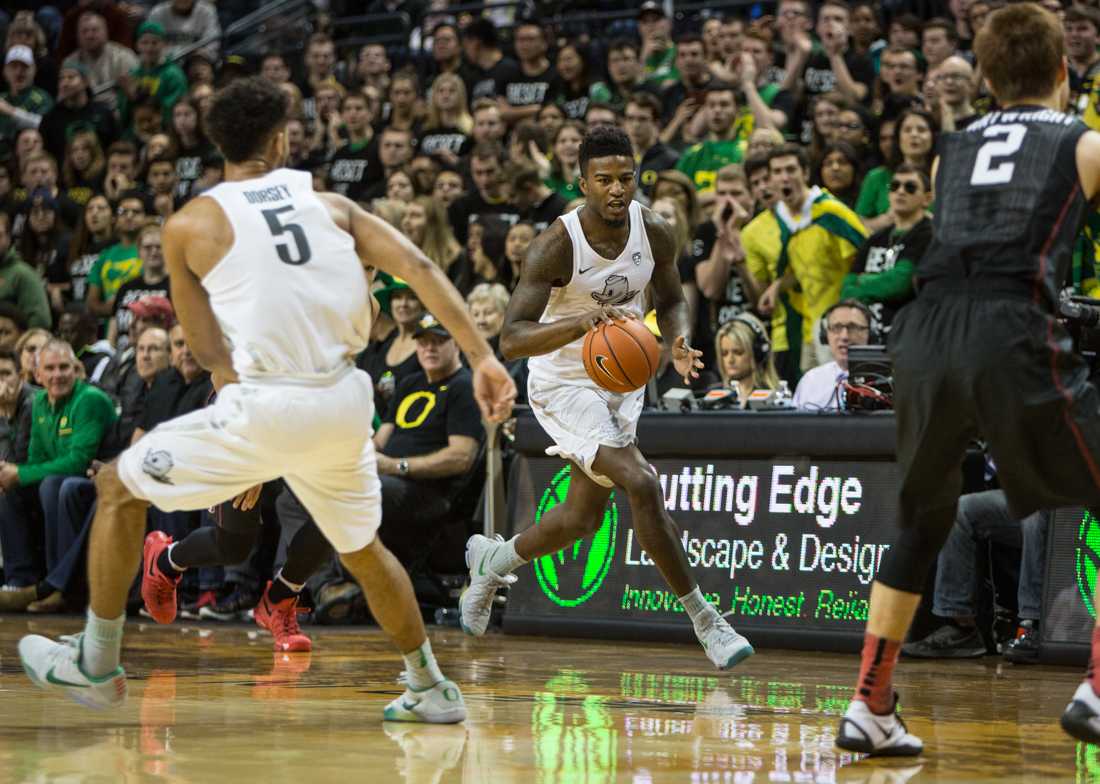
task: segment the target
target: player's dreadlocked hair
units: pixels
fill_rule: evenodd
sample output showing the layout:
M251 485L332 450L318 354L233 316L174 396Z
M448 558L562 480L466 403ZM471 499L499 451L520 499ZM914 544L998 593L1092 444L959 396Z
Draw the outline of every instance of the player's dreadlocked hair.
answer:
M259 156L267 142L286 122L288 106L287 94L266 79L259 77L236 79L215 94L204 123L207 136L217 147L228 162L239 163Z
M590 160L604 157L619 156L633 158L634 152L628 136L622 129L616 126L600 125L586 132L579 150L579 166L582 177L586 172L587 165Z

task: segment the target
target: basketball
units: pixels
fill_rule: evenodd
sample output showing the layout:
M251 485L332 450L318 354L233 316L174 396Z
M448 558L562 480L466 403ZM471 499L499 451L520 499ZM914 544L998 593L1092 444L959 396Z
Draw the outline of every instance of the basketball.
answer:
M613 393L624 394L642 387L656 373L660 350L656 339L640 319L628 319L602 323L586 334L583 346L583 363L588 376L602 388Z

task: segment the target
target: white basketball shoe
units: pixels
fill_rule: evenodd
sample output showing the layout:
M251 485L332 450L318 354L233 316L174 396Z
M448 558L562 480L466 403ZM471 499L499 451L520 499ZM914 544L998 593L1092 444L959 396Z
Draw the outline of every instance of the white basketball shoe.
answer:
M80 663L82 655L83 635L79 634L58 643L40 635L29 635L22 638L17 646L23 668L30 679L43 690L61 692L78 703L94 709L107 709L121 706L125 701L127 693L126 675L121 666L101 677L94 677L85 673Z
M489 563L493 554L504 540L499 535L495 540L476 534L468 539L465 558L470 574L470 582L460 597L459 602L462 629L468 634L479 637L484 634L489 624L493 602L499 588L509 586L518 580L514 574L499 575L490 568Z

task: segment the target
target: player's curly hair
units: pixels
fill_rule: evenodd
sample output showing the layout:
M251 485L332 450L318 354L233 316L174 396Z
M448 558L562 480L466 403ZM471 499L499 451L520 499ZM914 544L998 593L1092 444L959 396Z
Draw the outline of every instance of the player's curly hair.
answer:
M228 162L239 163L258 156L274 133L282 128L287 119L288 99L287 94L263 77L251 77L234 80L215 94L204 121L206 135L217 147Z
M579 166L582 177L586 172L588 162L593 159L614 156L622 156L633 158L634 152L628 135L618 126L601 125L588 130L585 134L579 150Z

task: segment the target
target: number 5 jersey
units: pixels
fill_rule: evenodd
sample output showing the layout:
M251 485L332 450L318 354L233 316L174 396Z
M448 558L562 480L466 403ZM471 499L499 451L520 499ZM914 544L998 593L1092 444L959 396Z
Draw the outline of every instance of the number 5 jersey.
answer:
M335 224L326 206L313 191L310 173L280 168L261 178L223 183L202 194L218 201L232 227L235 241L227 253L202 280L215 315L231 347L234 368L242 378L292 378L319 379L346 368L368 343L370 320L368 283L352 237Z

